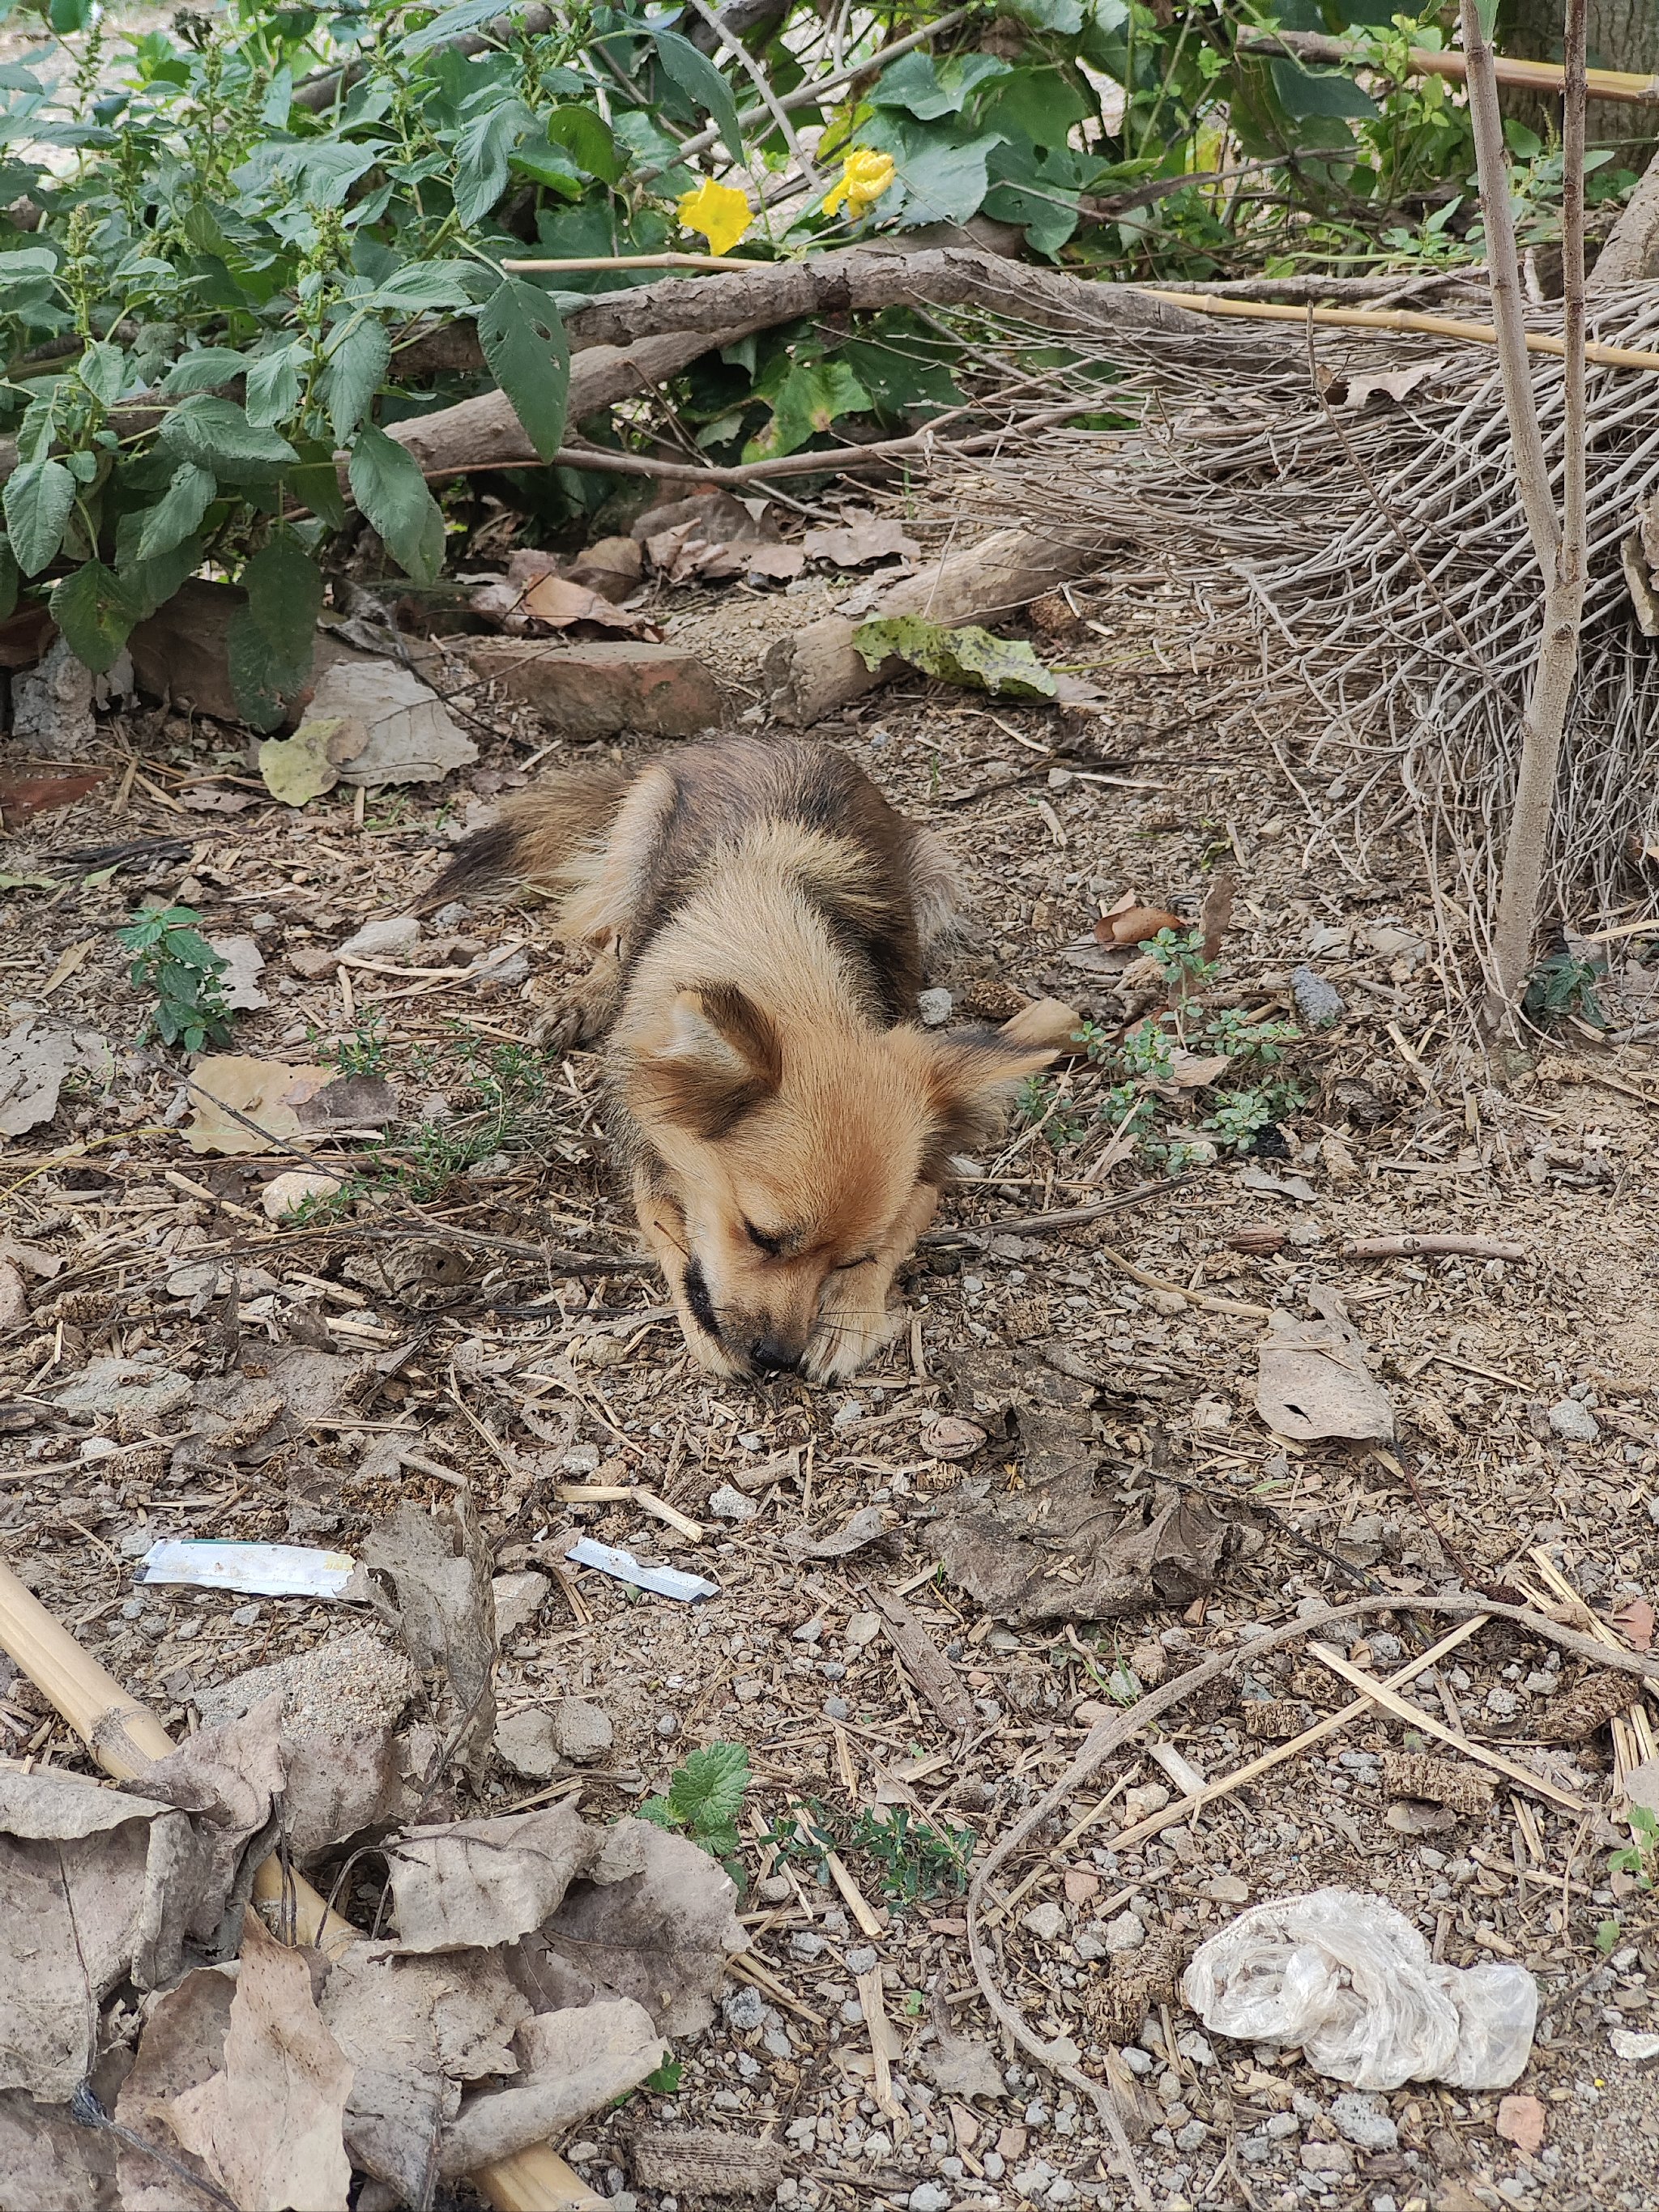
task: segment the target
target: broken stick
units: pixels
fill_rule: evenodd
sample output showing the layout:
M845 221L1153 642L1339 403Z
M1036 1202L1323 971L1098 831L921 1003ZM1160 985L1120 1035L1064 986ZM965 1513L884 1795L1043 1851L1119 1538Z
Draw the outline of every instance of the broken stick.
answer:
M1565 1810L1588 1815L1593 1809L1582 1797L1492 1748L1480 1743L1400 1697L1386 1684L1372 1680L1330 1647L1311 1640L1306 1647L1309 1654L1359 1691L1366 1699L1413 1727L1437 1736L1474 1761L1486 1765Z
M59 1711L106 1771L119 1781L140 1779L151 1765L169 1756L176 1747L160 1720L95 1662L8 1567L0 1563L0 1648ZM597 2212L605 2203L550 2148L538 2146L482 2168L471 2179L498 2212ZM271 1856L254 1874L254 1901L291 1908L295 1942L328 1952L363 1939L361 1931L331 1910L313 1886Z
M1340 1249L1344 1259L1376 1259L1451 1255L1520 1262L1528 1256L1523 1245L1495 1238L1447 1233L1412 1234L1406 1233L1345 1241Z
M882 1620L884 1632L902 1665L946 1726L960 1735L973 1729L976 1717L971 1699L955 1672L908 1607L896 1595L865 1585L862 1591Z

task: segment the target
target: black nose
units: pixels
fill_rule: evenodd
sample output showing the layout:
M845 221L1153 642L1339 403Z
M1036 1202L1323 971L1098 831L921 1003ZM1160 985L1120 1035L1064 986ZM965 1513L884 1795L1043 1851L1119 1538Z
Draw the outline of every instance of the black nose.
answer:
M768 1335L756 1339L749 1346L749 1362L751 1370L757 1378L766 1380L799 1371L802 1354L791 1351L776 1338Z

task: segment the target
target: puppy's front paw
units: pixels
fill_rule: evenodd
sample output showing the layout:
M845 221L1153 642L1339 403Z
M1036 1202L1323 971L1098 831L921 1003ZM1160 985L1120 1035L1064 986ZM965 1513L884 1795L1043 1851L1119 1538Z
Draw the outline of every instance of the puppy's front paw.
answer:
M830 1308L820 1315L807 1347L804 1368L809 1380L818 1384L847 1380L897 1335L905 1320L905 1309L843 1306Z

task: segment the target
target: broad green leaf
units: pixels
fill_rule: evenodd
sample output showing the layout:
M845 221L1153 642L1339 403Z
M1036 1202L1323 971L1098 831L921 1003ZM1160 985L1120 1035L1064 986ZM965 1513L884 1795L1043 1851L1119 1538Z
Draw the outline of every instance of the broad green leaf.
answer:
M391 338L383 323L366 316L354 324L345 324L331 340L319 386L337 442L345 445L366 414L386 375L391 356Z
M243 407L222 398L203 396L186 398L164 419L158 441L167 450L234 479L240 470L252 466L258 469L297 459L294 447L271 428L252 424Z
M456 213L463 223L471 228L483 221L495 205L507 182L509 156L514 146L535 128L535 118L522 101L514 96L466 123L455 141L456 167L453 187Z
M51 0L46 13L52 28L62 35L85 30L93 15L93 0Z
M744 461L781 457L797 451L814 435L827 431L838 416L867 410L872 399L844 359L833 359L793 363L773 399L774 412L771 422L744 448Z
M1024 69L1012 72L990 92L977 111L981 129L1001 131L1039 147L1059 149L1068 148L1073 126L1096 112L1093 102L1079 87L1073 76L1061 69Z
M565 148L585 172L608 185L616 185L624 172L625 160L609 126L592 106L573 105L556 108L545 119L545 133L550 141Z
M1340 71L1310 71L1296 60L1280 58L1269 64L1274 88L1285 112L1297 121L1312 118L1376 118L1381 113L1375 101L1347 75Z
M204 348L185 354L172 366L161 386L163 397L180 399L192 394L222 389L246 370L249 365L246 357L226 348Z
M714 1848L714 1831L729 1829L741 1809L750 1776L747 1751L744 1747L719 1741L691 1753L673 1773L668 1795L669 1808L698 1838Z
M580 199L586 189L586 175L564 145L555 143L544 133L524 140L512 151L511 166L514 172L529 178L572 201Z
M1083 28L1085 11L1081 0L1010 0L1010 13L1031 27L1067 36L1076 35ZM1105 27L1115 27L1115 8L1102 11L1105 15Z
M144 515L136 556L143 562L173 550L194 533L216 495L216 480L211 472L187 461L178 467L161 501Z
M443 515L423 480L417 463L404 447L378 428L368 425L358 433L350 450L349 477L355 501L405 572L417 583L433 583L441 568L444 546Z
M487 363L541 459L550 461L563 440L569 369L568 345L556 307L549 294L519 278L507 278L479 311L476 326Z
M666 73L675 84L709 116L732 160L741 164L745 157L738 111L732 90L713 62L687 39L671 30L655 28L652 33Z
M284 537L273 539L246 564L240 579L248 603L233 618L227 629L228 669L239 709L255 728L270 728L281 718L285 697L302 689L310 672L314 651L316 619L323 604L324 583L319 570L295 539Z
M249 422L261 428L269 428L293 414L299 404L301 389L301 371L306 356L305 346L295 341L276 350L252 357L246 362L246 410Z
M460 0L460 3L438 11L428 22L400 40L399 50L404 55L413 57L444 46L486 23L501 12L501 0Z
M76 486L71 472L58 460L44 457L24 463L6 481L3 495L3 510L11 550L20 569L27 576L38 575L57 555L74 502Z
M49 602L52 615L64 639L77 659L95 673L104 673L114 664L139 613L117 574L94 560L85 563L54 586Z
M126 356L118 345L100 342L88 347L76 364L76 374L81 383L106 407L112 405L119 397L126 380L127 368Z
M917 50L902 58L884 70L869 95L873 106L902 109L922 122L960 113L979 87L989 81L1011 75L1009 64L984 53L955 57L939 65Z
M333 529L344 526L348 512L331 447L321 441L301 441L301 465L285 471L284 483L289 495Z
M356 305L405 313L468 307L473 301L474 264L454 259L410 262L380 280L372 293Z
M871 670L895 655L929 676L973 689L1021 698L1054 697L1057 690L1056 678L1038 659L1028 642L1000 640L982 628L972 625L954 629L916 617L902 616L866 622L854 634L853 645Z

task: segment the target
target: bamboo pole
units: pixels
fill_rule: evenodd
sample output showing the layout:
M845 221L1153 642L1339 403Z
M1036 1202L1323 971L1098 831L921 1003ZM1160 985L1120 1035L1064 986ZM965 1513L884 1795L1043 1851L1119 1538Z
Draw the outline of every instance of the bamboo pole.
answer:
M1325 325L1437 335L1468 342L1497 346L1500 336L1495 325L1414 311L1308 307L1254 302L1139 286L1144 295L1206 314ZM1659 372L1659 352L1589 342L1583 349L1585 361L1598 365ZM1560 358L1567 354L1566 340L1551 333L1526 331L1522 334L1526 351Z
M1238 40L1240 52L1265 56L1280 52L1307 65L1376 70L1376 64L1344 41L1316 33L1246 32ZM1630 104L1659 104L1659 76L1589 68L1584 72L1589 98ZM1493 74L1498 84L1560 95L1565 89L1565 65L1547 61L1493 56ZM1459 84L1468 82L1467 53L1457 50L1438 51L1410 48L1407 64L1410 75L1437 76Z
M0 1562L0 1648L52 1704L107 1773L120 1781L141 1780L147 1768L177 1748L159 1720L94 1660L8 1566ZM538 2146L481 2169L471 2179L498 2212L598 2212L604 2203L550 2147ZM295 1936L301 1942L328 1951L362 1939L361 1931L328 1908L322 1896L302 1876L284 1871L274 1856L256 1871L252 1893L258 1902L287 1902L294 1912Z

